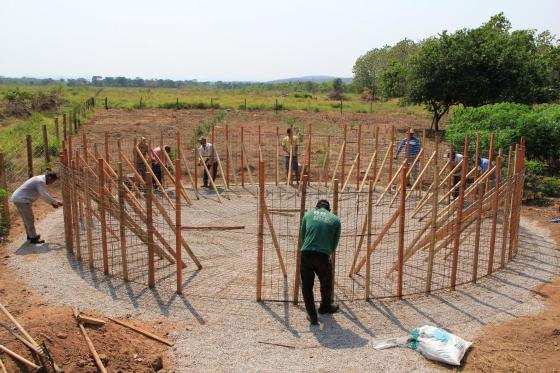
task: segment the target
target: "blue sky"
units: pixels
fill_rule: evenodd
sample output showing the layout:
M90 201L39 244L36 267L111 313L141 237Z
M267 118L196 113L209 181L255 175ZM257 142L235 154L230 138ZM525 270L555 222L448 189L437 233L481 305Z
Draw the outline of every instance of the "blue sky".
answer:
M401 0L383 1L277 0L199 1L161 0L157 1L131 0L47 0L0 0L0 76L64 77L119 76L153 78L214 80L266 80L306 75L351 76L353 63L357 57L372 48L394 43L406 37L419 40L445 29L452 31L464 27L475 27L502 10L516 28L548 29L556 35L560 34L560 0L531 1L505 0L423 1Z

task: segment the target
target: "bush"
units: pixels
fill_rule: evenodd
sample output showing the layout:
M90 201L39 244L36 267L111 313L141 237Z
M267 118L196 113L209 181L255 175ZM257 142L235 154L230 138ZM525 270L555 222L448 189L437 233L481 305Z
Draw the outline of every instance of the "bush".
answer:
M33 93L17 89L5 92L4 97L7 102L6 107L6 113L9 115L19 117L29 116L35 111L41 112L58 110L62 103L63 102L61 93L59 89L52 89L48 91L40 91Z
M477 130L481 135L481 144L484 152L488 149L490 133L495 132L496 138L495 149L505 149L511 144L515 144L522 136L526 141L526 155L528 159L535 159L548 163L552 170L560 170L560 104L551 104L531 106L521 104L505 103L475 107L461 107L454 110L445 134L446 139L457 147L461 149L465 134L469 139L470 146L474 152L475 141Z
M550 197L560 197L560 178L558 177L544 177L542 181L542 191L545 196Z
M295 93L294 96L296 98L300 98L304 99L309 98L313 98L313 95L308 93Z

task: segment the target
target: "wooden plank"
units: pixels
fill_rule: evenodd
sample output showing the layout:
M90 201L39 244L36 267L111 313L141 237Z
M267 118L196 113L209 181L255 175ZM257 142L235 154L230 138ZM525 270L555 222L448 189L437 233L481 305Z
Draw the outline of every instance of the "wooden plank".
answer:
M21 334L31 343L39 349L40 349L40 346L26 330L13 316L6 308L1 302L0 305L0 309L4 314L16 327Z
M89 350L92 355L97 366L99 371L102 373L107 373L107 371L102 362L95 348L95 347L82 323L79 321L78 316L78 311L74 307L73 311L76 318L78 322L78 326L85 340Z
M337 159L334 170L332 175L331 184L332 185L337 177L338 171L342 158L343 151L345 147L346 146L344 142L343 143L338 154Z
M280 245L274 228L272 220L268 212L266 201L263 205L263 212L267 222L271 235L273 243L279 262L281 268L283 273L284 278L287 278L287 273L286 269L282 255Z
M180 229L183 230L214 230L218 231L237 230L241 230L245 229L245 225L236 225L232 226L181 226Z
M356 155L351 165L351 167L349 171L345 181L343 185L342 191L344 191L349 182L350 179L353 171L357 163L359 157L360 156Z

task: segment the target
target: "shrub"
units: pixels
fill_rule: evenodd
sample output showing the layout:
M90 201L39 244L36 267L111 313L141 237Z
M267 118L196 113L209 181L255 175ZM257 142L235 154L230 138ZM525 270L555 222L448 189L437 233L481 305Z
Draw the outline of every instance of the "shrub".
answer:
M37 111L41 112L58 110L62 103L63 102L61 93L59 89L52 89L48 91L40 91L33 93L16 89L15 90L7 91L4 95L6 102L6 113L11 116L22 117L31 115L32 112Z
M506 148L523 137L526 141L526 155L528 159L535 159L547 163L554 170L560 169L560 104L551 104L531 106L521 104L505 103L475 107L460 107L454 110L445 134L446 139L460 149L465 135L469 138L470 146L474 151L476 133L480 131L482 150L488 150L490 133L495 131L496 137L495 149Z
M302 93L295 93L294 96L296 98L300 98L304 99L309 98L313 98L313 95L308 93L304 93L306 92Z
M550 197L560 197L560 178L558 177L544 177L542 181L542 191L545 196Z

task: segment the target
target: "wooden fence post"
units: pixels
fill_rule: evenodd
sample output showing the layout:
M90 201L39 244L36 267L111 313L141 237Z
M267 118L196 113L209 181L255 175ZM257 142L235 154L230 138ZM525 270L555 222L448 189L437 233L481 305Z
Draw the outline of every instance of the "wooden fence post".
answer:
M33 159L32 140L31 135L27 134L29 135L26 135L26 139L27 159L27 163L28 177L30 178L34 176L33 163Z
M128 273L127 250L127 245L125 225L125 204L124 191L125 185L124 181L123 172L122 162L120 160L118 163L118 190L119 212L119 230L120 244L121 256L123 275L123 280L128 283Z
M8 192L7 179L6 175L5 160L4 153L0 151L0 188L4 190L6 194L4 198L2 198L2 205L4 218L7 225L9 227L11 222L10 215Z
M106 218L106 210L105 201L106 197L105 186L105 171L104 162L103 158L98 158L98 177L99 181L98 196L98 204L100 221L102 246L103 266L104 274L109 276L108 251L107 233Z
M46 169L50 169L50 153L48 137L47 126L43 123L42 130L43 140L44 152L46 165Z
M231 185L230 180L231 167L230 162L230 149L229 130L229 126L227 123L225 126L225 132L226 152L226 179L226 183L228 187Z
M241 160L240 158L241 172L241 186L244 187L245 185L245 166L244 159L245 161L244 146L244 133L243 126L241 126L240 129L240 152Z
M369 183L368 195L367 216L367 233L366 248L369 248L371 245L372 225L373 195L373 179L370 178ZM370 288L371 276L371 260L370 256L366 254L366 267L365 290L365 295L366 301L370 299L371 292Z
M435 136L435 146L434 161L432 169L433 170L434 178L433 182L434 188L432 195L432 213L430 245L429 246L427 270L426 284L425 291L430 294L432 285L433 266L435 251L437 229L438 211L438 203L439 197L438 193L440 180L439 179L439 168L438 164L439 160L439 138L437 134Z
M276 149L275 168L275 185L278 186L279 182L279 151L280 143L279 130L279 126L276 126Z
M487 271L487 275L491 274L493 270L494 255L495 251L496 236L497 218L497 214L499 202L499 193L501 178L501 166L502 158L500 154L496 159L495 177L495 181L494 194L492 204L492 219L491 234L489 250L489 254Z
M175 175L175 197L176 211L175 222L176 246L175 250L176 270L177 294L182 294L183 274L182 257L181 259L182 254L181 250L182 244L182 232L181 228L182 222L181 195L180 191L182 186L181 183L181 169L180 156L174 161ZM177 136L178 145L180 140L179 136Z
M153 207L153 178L151 172L146 172L145 180L146 200L146 219L147 235L148 257L148 286L152 289L155 285L155 280L154 241Z
M400 181L401 189L400 193L399 216L398 241L398 266L397 289L397 297L401 300L403 293L404 257L404 247L405 243L404 239L405 229L405 221L406 187L407 180L406 179L406 175L408 171L408 166L405 162L405 166L401 170ZM368 254L366 258L370 257Z
M358 130L357 149L357 153L356 158L357 156L356 165L356 189L358 189L360 184L361 178L361 161L362 139L362 123L358 124Z
M478 189L477 196L477 212L475 234L474 250L473 259L473 267L471 281L474 283L476 283L478 275L478 265L480 242L481 229L483 214L483 202L485 194L485 183L480 183L477 188Z
M346 176L345 172L346 168L346 159L347 139L347 124L343 124L343 143L341 151L342 151L341 160L341 175L340 180L344 181L346 180Z
M71 213L72 209L71 204L71 200L69 183L70 183L69 171L68 154L68 150L64 141L63 140L62 146L62 150L60 156L61 162L63 166L62 179L62 188L63 210L64 222L65 240L66 244L67 252L72 253L73 251L73 239L72 226Z
M468 140L465 135L463 154L463 162L461 166L461 179L460 183L456 219L454 227L453 255L451 273L451 289L455 290L457 279L459 252L460 244L461 228L463 213L466 182L466 178L468 163Z
M333 199L332 203L333 205L332 210L335 215L339 215L339 180L335 178L333 185ZM335 282L337 259L336 250L331 254L332 272L332 281L331 288L333 292L333 300L334 298L334 292L336 281Z
M63 140L67 140L68 133L67 128L67 114L65 111L62 115L63 121Z
M308 179L307 175L304 175L302 185L300 204L300 213L298 231L298 244L296 250L296 263L294 284L293 295L293 301L294 305L297 305L299 300L299 291L301 280L300 274L301 260L301 247L303 243L302 240L303 239L299 234L299 227L301 227L305 213L306 206L307 184Z
M388 165L387 179L388 181L392 180L393 176L393 160L394 154L395 134L395 129L393 124L391 127L391 132L389 148Z
M265 176L264 161L260 159L259 164L259 198L258 207L259 205L258 214L258 233L257 262L257 277L256 282L257 286L256 293L256 301L262 301L262 286L263 276L264 242L264 215L265 193Z
M59 121L59 117L58 116L54 118L55 134L57 141L60 141Z

